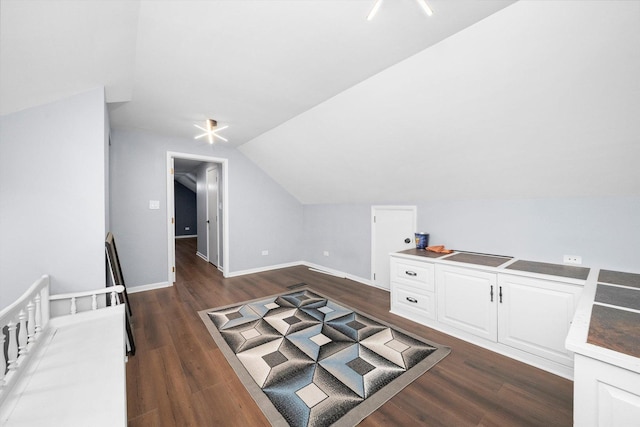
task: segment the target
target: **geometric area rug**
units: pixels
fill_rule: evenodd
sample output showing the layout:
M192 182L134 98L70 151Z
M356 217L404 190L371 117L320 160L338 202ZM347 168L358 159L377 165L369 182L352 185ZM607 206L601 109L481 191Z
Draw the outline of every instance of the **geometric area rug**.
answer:
M299 289L287 293L200 311L200 315L217 345L267 418L275 426L354 426L409 384L449 354L450 349L418 337L321 295L308 289Z

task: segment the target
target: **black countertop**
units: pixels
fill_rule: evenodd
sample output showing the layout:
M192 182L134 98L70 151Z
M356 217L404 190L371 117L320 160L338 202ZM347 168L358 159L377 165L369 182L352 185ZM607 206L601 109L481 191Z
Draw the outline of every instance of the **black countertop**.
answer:
M480 254L474 253L461 252L450 256L446 258L447 261L451 261L465 263L473 264L492 267L497 267L513 259L512 257Z
M586 280L589 274L590 270L589 268L563 265L530 261L519 260L506 267L507 269L530 272L534 273L550 275L570 278L582 280Z
M640 274L620 272L607 270L600 270L598 278L598 282L613 284L631 287L640 288Z
M640 274L601 270L598 277L598 281L590 321L587 342L598 346L616 351L636 357L640 357Z
M446 254L438 253L430 251L428 251L424 249L417 249L413 248L415 249L410 249L398 252L400 254L404 254L417 256L429 258L439 258L444 256L448 254Z

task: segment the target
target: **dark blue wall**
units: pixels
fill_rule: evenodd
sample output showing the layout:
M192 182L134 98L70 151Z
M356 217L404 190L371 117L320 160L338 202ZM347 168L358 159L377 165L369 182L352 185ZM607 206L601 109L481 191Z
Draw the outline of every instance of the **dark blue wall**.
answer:
M197 235L197 211L196 194L186 187L178 182L174 181L175 215L175 236L193 235ZM190 230L185 230L187 226Z

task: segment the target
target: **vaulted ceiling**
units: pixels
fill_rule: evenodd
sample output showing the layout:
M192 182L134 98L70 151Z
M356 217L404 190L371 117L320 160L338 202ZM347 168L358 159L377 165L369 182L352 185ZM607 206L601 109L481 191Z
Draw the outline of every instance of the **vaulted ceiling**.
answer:
M640 74L640 1L565 1L549 2L486 0L428 0L435 14L428 18L414 0L385 1L373 22L364 20L374 0L139 1L135 0L2 0L0 14L0 114L5 114L104 85L113 129L142 129L191 139L199 132L193 125L211 117L230 127L221 133L303 203L406 201L453 197L531 197L639 194L640 170L632 159L639 158Z

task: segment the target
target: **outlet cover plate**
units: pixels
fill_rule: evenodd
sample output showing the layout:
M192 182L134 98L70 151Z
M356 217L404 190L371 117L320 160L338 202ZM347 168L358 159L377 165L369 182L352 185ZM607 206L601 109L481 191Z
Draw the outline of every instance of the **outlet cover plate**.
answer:
M582 264L582 260L581 256L573 255L564 255L563 258L563 262L566 264L571 264L580 265Z

